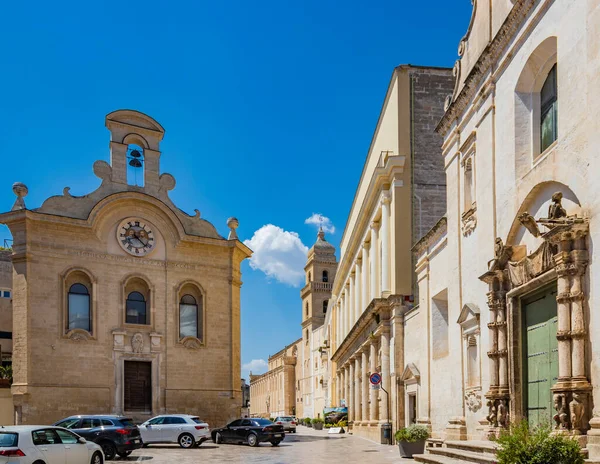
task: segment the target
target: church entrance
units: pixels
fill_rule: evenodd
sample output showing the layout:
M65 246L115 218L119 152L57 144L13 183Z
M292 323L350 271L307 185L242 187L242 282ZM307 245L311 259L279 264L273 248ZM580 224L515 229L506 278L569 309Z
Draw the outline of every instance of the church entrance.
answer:
M525 415L531 426L551 423L553 412L553 402L551 388L557 382L558 374L557 308L556 294L556 285L534 296L523 300L524 336L524 378L526 382L524 393Z
M124 407L125 411L141 411L148 412L152 411L151 376L151 362L129 361L124 361Z

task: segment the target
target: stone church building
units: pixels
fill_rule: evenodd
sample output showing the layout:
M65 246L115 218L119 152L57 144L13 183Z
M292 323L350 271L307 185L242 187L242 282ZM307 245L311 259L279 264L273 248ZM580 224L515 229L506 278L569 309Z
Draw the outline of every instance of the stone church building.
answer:
M187 215L170 201L169 193L175 186L174 176L160 172L160 143L166 131L154 119L137 111L121 110L106 115L106 126L110 132L110 162L96 161L93 168L102 185L87 195L74 197L66 186L62 195L50 197L39 208L26 209L27 186L18 183L12 186L17 198L12 211L0 214L0 223L8 225L13 237L12 272L12 355L14 379L12 390L16 424L51 423L67 415L79 413L120 413L140 419L164 412L197 414L213 427L239 416L242 403L240 384L240 264L252 252L236 238L237 219L228 219L229 238L222 237L213 225L199 215Z

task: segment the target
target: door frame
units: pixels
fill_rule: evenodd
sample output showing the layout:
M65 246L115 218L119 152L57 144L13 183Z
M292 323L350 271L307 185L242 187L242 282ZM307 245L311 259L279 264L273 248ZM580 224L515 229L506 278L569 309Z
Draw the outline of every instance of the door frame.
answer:
M147 355L141 354L133 356L129 353L124 353L115 358L115 385L113 414L147 414L157 415L161 412L159 410L160 386L160 378L159 374L160 365L158 356L153 354ZM125 399L124 370L125 361L132 361L147 362L151 363L151 411L126 411L124 400Z
M524 315L523 308L526 300L557 286L558 277L554 268L520 286L511 290L506 294L507 312L507 324L508 334L507 338L508 358L508 377L510 400L510 421L515 422L526 418L525 409L525 402L526 388L524 375L525 371L523 361L525 356L523 339L524 335L523 327L524 321Z

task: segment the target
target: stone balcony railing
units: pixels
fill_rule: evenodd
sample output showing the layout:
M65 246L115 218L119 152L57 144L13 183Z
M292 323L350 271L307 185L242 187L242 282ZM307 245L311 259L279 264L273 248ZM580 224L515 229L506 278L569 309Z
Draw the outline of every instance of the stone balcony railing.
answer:
M302 296L310 290L313 292L331 292L332 290L332 283L328 282L315 282L313 281L306 285L302 288L301 293Z

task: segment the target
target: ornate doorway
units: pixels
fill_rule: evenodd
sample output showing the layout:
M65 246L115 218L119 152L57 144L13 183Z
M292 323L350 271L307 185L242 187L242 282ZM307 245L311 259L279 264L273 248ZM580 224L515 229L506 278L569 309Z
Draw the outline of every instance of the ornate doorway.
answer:
M530 425L549 424L554 414L553 407L553 400L551 388L558 380L558 365L557 314L556 290L555 286L532 298L524 299L522 306L523 310L524 336L524 358L523 362L525 383L524 394L525 415Z

